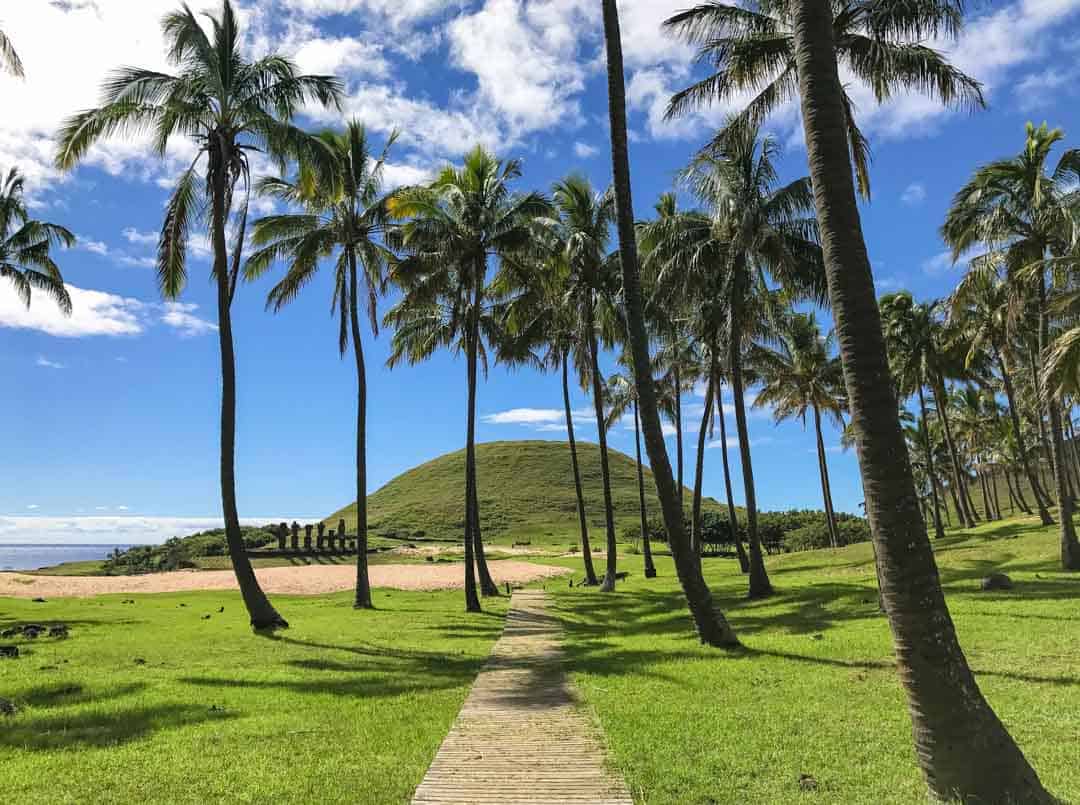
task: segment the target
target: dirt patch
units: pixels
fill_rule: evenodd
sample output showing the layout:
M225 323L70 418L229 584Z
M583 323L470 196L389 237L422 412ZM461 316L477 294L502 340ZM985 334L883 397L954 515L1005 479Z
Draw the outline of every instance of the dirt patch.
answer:
M90 576L36 576L6 572L0 573L0 596L25 597L82 597L118 593L147 593L237 589L233 571L221 571L182 571L131 576L100 577ZM313 566L265 568L255 571L260 583L268 593L314 595L354 589L356 568L350 565L320 565ZM377 564L369 568L372 586L405 590L426 590L457 589L463 586L464 565L460 562L431 564ZM490 570L497 584L521 584L571 573L567 568L510 560L489 561Z

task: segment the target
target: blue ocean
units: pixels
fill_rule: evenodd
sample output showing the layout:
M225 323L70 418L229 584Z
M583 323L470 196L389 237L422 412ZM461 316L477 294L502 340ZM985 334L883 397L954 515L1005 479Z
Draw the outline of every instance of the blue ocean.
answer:
M86 561L104 558L116 548L125 549L132 546L123 544L6 544L0 543L0 571L25 570L32 570L72 561Z

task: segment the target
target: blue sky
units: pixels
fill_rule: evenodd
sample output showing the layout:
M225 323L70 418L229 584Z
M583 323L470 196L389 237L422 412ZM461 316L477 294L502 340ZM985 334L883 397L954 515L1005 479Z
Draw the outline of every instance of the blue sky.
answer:
M0 75L0 167L18 166L26 173L37 216L65 224L80 236L80 245L58 257L73 294L76 314L65 320L45 298L22 312L7 288L0 288L0 451L0 540L14 541L37 516L77 533L82 516L215 519L219 512L217 469L218 355L204 235L191 241L190 285L179 305L161 304L151 263L167 187L192 146L178 141L163 162L139 142L105 142L73 176L58 176L50 166L51 138L62 117L96 102L98 84L110 68L126 64L164 68L158 21L175 0L35 0L6 6L0 16L26 67L26 81ZM597 3L590 0L279 0L257 3L240 2L252 55L274 49L292 56L307 71L338 73L348 87L347 110L381 136L398 126L404 134L392 157L391 181L415 182L477 143L525 161L520 189L545 189L570 170L584 171L598 187L609 183L605 87ZM920 296L942 296L956 279L936 232L951 195L979 163L1017 151L1028 118L1080 133L1077 99L1079 0L1028 0L991 6L974 14L960 43L936 43L986 86L990 110L973 115L944 110L918 96L900 97L879 108L863 88L851 87L872 143L874 200L863 208L864 226L880 292L907 286ZM272 278L240 289L234 312L239 380L238 476L241 513L248 518L321 516L349 500L353 481L353 371L337 354L328 276L322 276L290 308L274 316L263 309ZM659 32L659 23L687 0L623 3L635 201L642 216L725 113L723 108L671 125L661 121L666 98L695 74L691 53ZM414 465L462 446L464 437L464 363L446 354L417 367L385 370L388 336L366 342L370 385L370 489ZM561 403L558 377L495 367L479 392L480 440L563 437L555 428ZM796 423L777 427L760 411L749 420L761 508L818 507L820 496L812 436ZM837 507L854 512L862 498L854 455L840 453L836 431L826 433ZM783 109L768 125L784 146L781 175L788 180L806 173L797 109ZM719 444L706 453L705 494L722 496ZM696 418L703 400L687 399L686 461L692 467ZM632 433L617 427L611 445L632 454ZM595 440L595 429L583 417L580 437ZM337 122L312 110L310 126ZM588 398L577 392L574 407L588 409Z

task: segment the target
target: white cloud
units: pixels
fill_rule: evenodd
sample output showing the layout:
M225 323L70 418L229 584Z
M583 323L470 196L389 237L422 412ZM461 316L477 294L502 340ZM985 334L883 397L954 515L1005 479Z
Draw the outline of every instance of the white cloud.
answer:
M95 336L136 336L145 332L148 327L160 323L174 329L182 336L202 335L216 330L216 326L196 316L197 305L188 303L151 303L98 290L80 288L70 284L65 285L72 300L72 314L65 317L52 299L40 294L34 295L29 311L17 296L9 280L0 280L0 327L34 330L54 336L76 338Z
M152 232L141 232L134 227L129 227L122 230L123 237L130 243L143 246L157 246L159 238L158 233Z
M924 186L918 182L913 182L907 186L900 196L900 200L905 204L914 206L922 203L926 197L926 191Z
M924 272L928 274L942 274L953 267L954 263L951 251L945 250L928 258L923 261L921 266Z
M64 317L53 300L40 294L34 296L29 310L25 308L8 280L0 281L0 327L37 330L54 336L67 337L139 335L144 330L143 319L147 306L138 300L96 290L79 288L70 284L66 286L72 301L72 315Z
M77 248L102 256L108 256L109 250L108 245L101 241L97 241L85 236L78 236L77 243Z
M725 447L730 450L738 450L740 443L737 436L729 436L724 443L718 439L711 441L706 444L706 449L713 449ZM755 447L772 443L775 441L772 437L751 438L750 442L750 446Z
M40 508L38 504L31 504L26 507L29 510L35 510Z
M364 74L376 77L384 77L390 73L391 67L384 55L380 45L362 41L354 37L320 38L312 30L292 57L302 72L323 75L345 75Z
M511 409L480 416L481 423L495 425L516 425L540 432L566 432L565 411L561 409L545 409L524 407ZM595 413L592 408L573 409L571 413L575 427L595 427Z
M182 337L191 337L208 334L217 330L217 326L213 323L195 316L193 312L198 309L199 305L188 303L168 302L164 304L165 312L161 319L164 324L177 330Z
M59 370L67 368L65 364L48 359L43 356L38 356L34 364L40 367Z
M599 153L599 149L595 146L584 142L579 141L574 143L573 149L576 156L581 159L588 159L594 157Z
M879 293L898 289L903 286L903 282L898 278L894 276L880 276L874 275L874 281L876 289Z

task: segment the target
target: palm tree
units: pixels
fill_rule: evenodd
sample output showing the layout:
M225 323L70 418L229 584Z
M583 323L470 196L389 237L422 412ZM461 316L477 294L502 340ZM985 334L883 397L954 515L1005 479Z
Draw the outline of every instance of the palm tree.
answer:
M772 137L759 138L757 129L734 126L717 150L700 153L683 174L687 185L708 208L708 212L688 212L662 218L642 227L642 239L661 298L689 298L700 324L693 329L711 354L716 355L723 344L727 351L726 368L730 376L743 474L750 556L750 597L762 597L771 594L757 529L757 512L751 452L745 409L743 356L753 340L763 334L772 297L768 277L783 286L796 298L823 298L825 291L815 224L809 212L812 198L808 180L801 179L778 188L775 162L779 149Z
M989 350L1000 375L1001 384L1006 396L1007 408L1019 459L1032 491L1041 521L1044 526L1054 524L1048 510L1048 499L1032 466L1019 414L1011 368L1010 331L1012 327L1011 302L1008 284L1000 277L998 265L984 259L972 265L952 294L950 318L956 322L961 341L969 346L964 362L970 367L982 350Z
M813 413L818 458L824 504L832 547L838 547L839 539L833 507L821 424L823 413L843 429L842 372L838 358L831 356L835 341L833 333L823 336L813 313L805 314L796 313L782 318L776 348L756 348L751 359L764 384L754 403L755 407L771 406L776 423L792 418L799 418L805 428L807 411Z
M18 78L24 78L24 73L23 66L19 57L12 43L3 30L0 30L0 70L4 70Z
M946 800L1049 803L1053 799L981 693L961 649L948 610L919 504L898 418L896 390L892 381L850 166L849 115L839 71L832 3L827 0L791 0L792 43L811 176L848 401L879 572L881 596L892 630L900 677L908 696L917 757L933 796ZM894 31L925 39L954 32L960 22L959 7L949 3L908 3L884 0L853 4L854 9L874 14L877 21L870 43L885 42ZM915 75L899 83L904 87L922 87Z
M604 428L608 429L624 417L628 409L633 411L636 459L639 499L640 530L643 547L644 561L644 574L646 578L654 578L657 574L652 555L649 534L642 459L641 454L640 423L635 384L631 378L622 374L613 374L607 380L606 398L609 410ZM623 356L622 363L629 363L628 356Z
M710 379L713 385L716 410L713 422L719 421L721 453L729 526L741 571L749 574L750 562L742 544L739 525L733 498L727 443L726 415L722 391L724 376L720 356L710 361Z
M969 529L975 525L974 509L967 497L967 477L963 470L950 425L944 377L951 369L946 351L944 324L939 313L939 303L916 303L909 292L903 291L883 296L879 303L892 376L902 399L918 393L922 420L927 422L927 414L924 387L929 386L934 395L936 410L941 423L952 469L952 487L957 498L957 513L963 525ZM935 538L945 535L938 517L935 521ZM932 472L932 457L928 455L926 460Z
M576 323L578 318L567 295L569 273L564 249L544 249L540 259L542 267L526 277L524 287L502 287L498 289L505 298L496 308L496 316L506 324L506 336L499 344L498 360L511 367L521 364L531 365L543 371L559 371L561 375L562 395L575 490L586 586L599 585L593 564L571 404L569 379L571 360L577 368L587 365L588 348ZM581 386L589 385L579 374L577 378ZM540 355L535 354L538 348L544 349Z
M539 194L513 194L510 184L522 175L520 159L502 161L478 146L467 154L461 167L446 166L430 185L402 189L388 202L391 214L406 221L393 234L392 245L400 245L409 255L393 267L390 278L402 290L402 297L383 320L396 327L388 363L391 367L403 360L413 363L428 359L440 346L466 355L468 399L467 408L465 500L466 610L480 611L473 566L474 554L483 595L499 595L484 558L477 490L475 443L477 372L481 361L487 371L486 342L498 344L503 336L491 308L493 301L487 275L490 260L497 260L499 272L518 270L513 257L531 248L536 218L548 214L551 207Z
M703 577L700 563L689 549L682 517L682 511L666 448L652 379L648 340L639 275L627 140L625 81L617 0L602 0L607 66L609 110L618 235L628 345L632 358L644 438L676 570L700 639L710 646L738 646L738 640L723 614L715 605L710 591Z
M59 269L49 252L56 246L71 247L77 240L70 231L60 225L38 221L31 218L23 197L24 177L13 167L0 185L0 276L9 280L20 299L29 310L33 289L44 293L55 301L64 315L71 315L72 304Z
M266 304L276 312L296 298L317 272L321 259L336 255L332 307L340 314L339 349L343 358L352 342L357 379L356 474L358 555L354 608L372 608L367 558L368 531L367 518L366 433L367 386L361 334L359 284L363 278L368 322L374 336L378 334L377 297L384 283L387 266L395 259L382 241L388 225L387 197L382 192L382 175L388 152L396 136L392 134L378 159L371 156L366 128L354 119L342 133L327 130L318 136L335 160L334 183L320 182L316 168L301 163L295 180L267 176L257 184L262 194L303 208L303 212L267 216L255 222L252 241L260 249L247 260L245 275L249 280L259 277L278 259L288 261L287 275L271 290Z
M1050 349L1050 311L1048 301L1047 274L1056 258L1068 253L1074 242L1075 225L1067 204L1080 174L1080 149L1066 150L1049 176L1046 168L1052 149L1064 136L1060 130L1027 123L1024 151L1010 159L997 160L981 167L955 197L942 228L942 236L952 250L954 259L977 244L985 244L990 251L974 263L984 260L1003 265L1007 281L1018 299L1034 297L1038 318L1038 352L1045 356ZM1080 571L1080 548L1072 518L1074 505L1068 490L1066 459L1062 430L1060 397L1042 378L1036 380L1036 395L1048 413L1050 436L1050 455L1054 470L1063 568Z
M262 630L288 626L262 592L246 553L240 529L235 490L235 362L231 310L240 275L250 187L249 152L259 149L282 159L287 155L323 165L324 150L315 140L288 123L296 109L307 103L339 107L341 84L333 77L300 75L291 61L274 54L252 62L245 61L236 15L229 0L224 0L219 16L209 16L209 34L186 4L161 22L170 62L180 71L175 75L131 67L119 68L104 82L102 106L72 115L61 127L56 164L67 171L79 163L93 144L112 135L151 135L155 151L163 157L170 139L184 135L197 143L196 157L180 175L168 203L158 249L158 281L164 298L175 299L182 293L187 280L186 261L189 229L201 210L208 208L213 278L216 284L222 379L220 475L226 537L236 577L254 628ZM227 242L230 218L235 230L231 256Z
M579 175L572 175L556 183L553 192L554 207L557 215L540 221L550 243L549 250L560 255L568 270L565 294L569 308L576 316L574 327L587 349L578 367L583 386L591 384L598 434L606 529L606 570L600 591L614 591L617 571L617 552L604 409L604 387L599 363L601 341L606 346L614 345L617 314L615 299L618 291L617 263L609 254L610 232L615 213L614 196L611 192L595 193L587 179Z
M672 16L664 24L665 30L698 50L698 60L709 65L714 72L672 96L665 117L675 119L716 103L725 105L747 94L754 95L731 123L759 127L770 114L799 96L799 71L795 49L795 21L798 5L790 0L766 0L746 6L708 0ZM919 26L931 25L953 33L961 24L960 4L931 2L883 9L880 0L852 0L830 3L828 10L836 56L847 72L872 91L879 104L897 93L915 88L940 99L945 105L984 106L980 83L952 66L941 53L916 41ZM855 106L845 86L841 88L841 103L850 157L862 196L870 198L870 145L855 120ZM724 128L712 142L715 146L728 132Z

